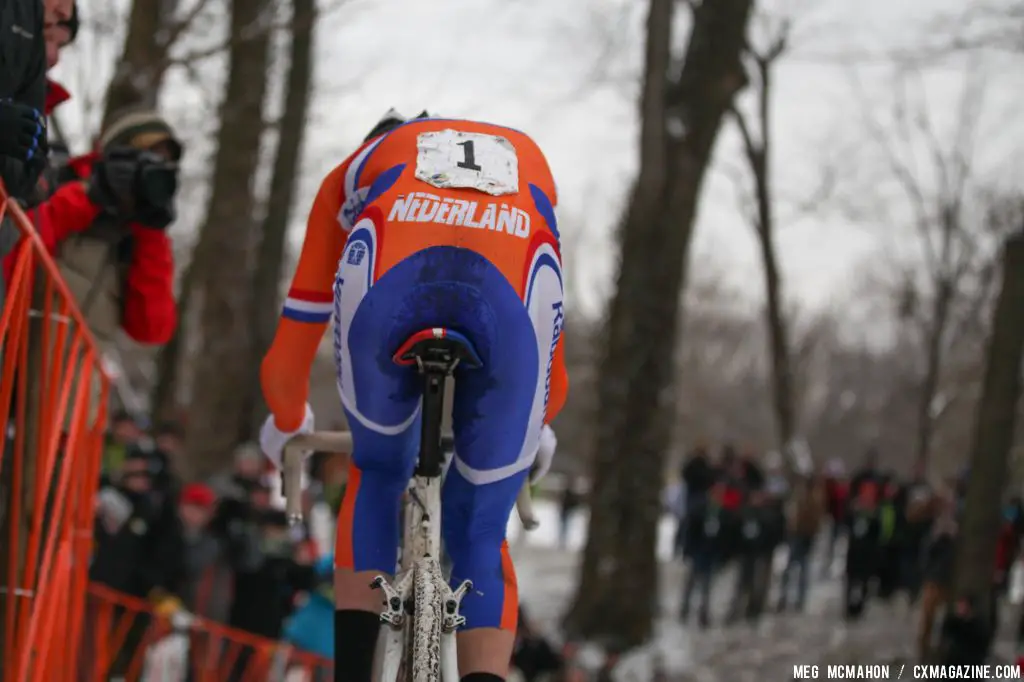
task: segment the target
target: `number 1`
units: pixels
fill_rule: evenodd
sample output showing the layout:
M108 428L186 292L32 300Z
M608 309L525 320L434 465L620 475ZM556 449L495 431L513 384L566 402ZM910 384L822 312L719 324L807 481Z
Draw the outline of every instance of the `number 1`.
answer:
M462 147L464 152L464 161L459 162L456 166L463 168L476 171L481 171L483 168L475 163L475 158L474 141L466 141L458 144L458 146Z

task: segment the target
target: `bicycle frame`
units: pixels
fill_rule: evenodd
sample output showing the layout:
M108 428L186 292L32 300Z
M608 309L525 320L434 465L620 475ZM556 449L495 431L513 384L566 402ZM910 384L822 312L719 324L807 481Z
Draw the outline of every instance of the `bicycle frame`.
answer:
M456 640L457 629L465 620L458 614L458 604L472 585L467 581L453 591L444 577L441 568L441 499L442 477L416 474L411 481L404 506L404 533L398 574L392 584L379 575L372 584L383 591L385 608L381 616L382 630L379 638L373 679L379 682L397 682L403 661L409 666L408 677L415 682L434 682L431 670L414 668L414 649L432 648L432 643L415 639L423 633L437 633L440 682L459 682ZM283 487L289 521L294 524L302 521L302 468L305 457L312 450L351 452L352 440L349 432L320 432L293 437L284 448ZM517 508L524 530L531 530L538 526L527 482L517 497ZM416 595L415 616L419 621L414 633L405 606ZM422 601L431 601L426 608Z
M302 479L303 465L306 458L313 451L344 453L352 453L352 437L348 431L319 431L308 434L301 434L294 437L286 444L283 455L282 486L289 521L293 526L303 521L302 503ZM516 503L517 512L525 530L534 530L539 524L533 505L528 482L519 492Z
M403 610L405 602L415 593L420 600L426 592L437 597L446 608L442 611L416 604L417 618L432 619L443 612L442 623L430 623L421 628L428 631L439 631L440 674L442 682L459 682L455 629L463 620L458 616L457 605L466 590L452 592L442 573L440 565L441 547L440 527L442 478L437 477L413 476L404 506L404 532L399 572L391 596L385 582L381 584L390 607L393 596L399 597ZM374 678L380 682L397 682L399 670L403 659L413 643L408 640L416 635L402 617L394 623L385 622L382 628L382 644L378 652L379 675ZM413 668L410 677L415 681L428 679L426 673ZM412 666L416 662L407 659L406 664ZM446 607L454 600L455 609Z

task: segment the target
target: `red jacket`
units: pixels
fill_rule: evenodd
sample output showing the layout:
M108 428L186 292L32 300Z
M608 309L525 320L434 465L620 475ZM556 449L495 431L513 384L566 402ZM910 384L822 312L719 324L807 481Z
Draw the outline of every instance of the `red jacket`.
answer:
M171 340L176 327L177 313L173 290L174 269L171 242L164 231L132 223L129 227L132 234L132 255L127 274L122 327L129 337L142 344L164 344ZM27 212L49 253L55 256L59 245L67 237L88 228L102 211L87 197L85 184L81 182L69 182L58 188L49 199ZM97 154L73 158L68 164L79 178L87 178ZM3 260L3 276L9 281L19 247Z
M70 99L71 95L65 88L58 83L48 79L45 103L45 114L48 116L52 114L56 107Z

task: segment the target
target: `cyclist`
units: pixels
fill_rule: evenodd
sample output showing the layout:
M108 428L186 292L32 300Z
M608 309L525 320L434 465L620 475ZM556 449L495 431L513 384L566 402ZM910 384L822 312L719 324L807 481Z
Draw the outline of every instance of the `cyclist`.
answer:
M431 118L425 112L410 121L392 110L376 125L359 149L326 176L312 207L300 259L272 346L261 367L262 387L271 413L261 432L261 447L279 466L283 444L294 435L313 430L313 414L307 402L309 369L330 318L335 317L333 340L340 396L354 441L349 480L339 517L336 544L336 680L369 682L378 630L381 595L368 587L374 575L395 572L401 497L414 470L419 438L420 379L414 370L392 363L393 355L407 338L425 328L448 327L469 337L482 357L484 367L458 373L453 405L454 459L443 488L442 533L452 561L452 585L468 578L475 585L460 609L467 622L459 637L459 670L465 682L496 682L506 677L516 630L517 587L504 533L516 497L536 460L543 427L563 406L567 388L561 331L564 317L554 181L543 154L532 139L516 130L480 122ZM549 464L553 442L541 450L541 469Z

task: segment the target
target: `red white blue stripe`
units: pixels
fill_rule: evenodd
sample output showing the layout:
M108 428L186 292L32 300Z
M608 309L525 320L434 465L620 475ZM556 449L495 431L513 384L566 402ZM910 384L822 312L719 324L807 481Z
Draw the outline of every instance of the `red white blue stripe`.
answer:
M283 317L294 321L308 323L325 323L329 321L333 313L333 291L321 292L292 288L288 293L282 313Z

